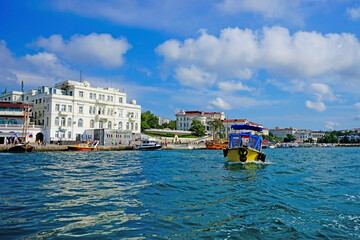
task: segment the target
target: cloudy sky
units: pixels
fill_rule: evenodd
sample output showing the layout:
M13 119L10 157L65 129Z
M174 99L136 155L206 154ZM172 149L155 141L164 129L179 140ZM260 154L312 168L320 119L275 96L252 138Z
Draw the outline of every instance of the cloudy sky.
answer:
M337 129L350 129L360 126L360 2L356 0L134 0L57 0L36 1L2 0L0 4L0 90L21 90L21 80L25 81L25 91L45 85L50 86L62 80L79 80L80 70L84 80L89 81L92 86L108 86L124 89L130 99L136 99L145 111L149 110L159 116L175 119L175 115L181 108L185 110L224 111L228 119L245 118L271 128L278 126L317 130Z

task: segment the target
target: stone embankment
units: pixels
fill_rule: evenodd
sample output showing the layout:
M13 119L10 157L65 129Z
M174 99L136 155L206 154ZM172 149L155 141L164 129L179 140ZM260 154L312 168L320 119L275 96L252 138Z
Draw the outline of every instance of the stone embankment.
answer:
M67 151L68 147L67 145L62 145L50 144L45 145L47 146L35 145L31 145L35 147L33 151L34 152L48 152L63 151ZM121 145L117 145L115 146L100 146L100 151L115 151L130 150L134 150L134 146L127 146ZM0 146L0 152L5 152L12 146Z

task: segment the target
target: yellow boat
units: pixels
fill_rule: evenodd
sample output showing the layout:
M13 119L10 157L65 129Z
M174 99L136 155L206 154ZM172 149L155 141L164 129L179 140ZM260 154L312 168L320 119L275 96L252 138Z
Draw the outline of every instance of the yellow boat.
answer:
M237 133L229 134L229 147L223 150L224 152L224 157L228 157L228 162L243 162L260 161L265 162L266 155L262 151L262 144L263 140L261 136L253 135L249 132L243 132L241 133ZM261 131L263 128L247 125L235 125L230 127L234 128L232 129L244 130L257 131Z

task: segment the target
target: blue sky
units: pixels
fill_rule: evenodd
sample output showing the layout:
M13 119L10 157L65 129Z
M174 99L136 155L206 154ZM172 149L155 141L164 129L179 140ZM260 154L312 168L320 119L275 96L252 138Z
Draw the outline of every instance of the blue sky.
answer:
M0 4L0 90L20 90L22 79L25 83L25 91L45 85L51 86L62 80L79 80L79 71L92 86L110 86L125 90L130 99L136 99L144 111L149 110L158 116L175 119L175 114L182 108L186 110L224 111L228 118L244 118L263 124L266 128L283 127L305 128L316 130L360 128L360 2L353 0L208 0L145 0L141 1L115 0L54 0L40 1L2 0Z

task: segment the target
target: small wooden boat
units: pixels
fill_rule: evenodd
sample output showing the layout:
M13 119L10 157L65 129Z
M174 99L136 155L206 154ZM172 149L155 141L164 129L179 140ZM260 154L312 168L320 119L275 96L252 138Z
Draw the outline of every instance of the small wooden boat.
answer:
M241 130L250 130L250 132L246 132L229 134L229 147L224 150L224 157L228 157L228 162L243 162L260 161L265 162L266 155L262 151L262 142L263 140L261 136L253 135L252 136L251 131L262 131L262 128L248 125L235 125L230 127L234 129Z
M221 139L217 140L214 140L208 141L207 140L205 144L207 149L214 150L222 150L227 148L229 143L229 140L226 140Z
M68 151L97 151L101 149L98 147L99 141L87 141L83 143L77 143L71 146L68 146Z
M34 147L28 144L18 144L20 145L16 145L11 147L7 150L7 152L14 153L25 153L32 152L34 148Z
M140 139L141 143L140 145L135 147L135 150L148 151L150 151L160 149L162 148L162 145L158 144L155 139L151 138L147 138L149 139Z

